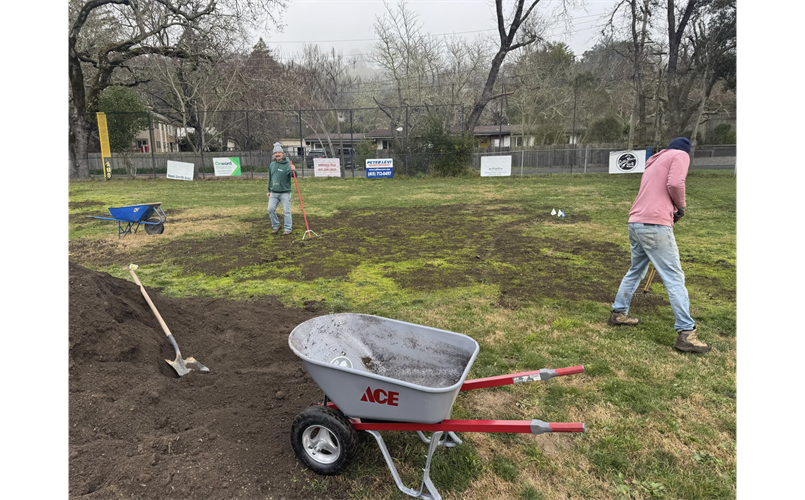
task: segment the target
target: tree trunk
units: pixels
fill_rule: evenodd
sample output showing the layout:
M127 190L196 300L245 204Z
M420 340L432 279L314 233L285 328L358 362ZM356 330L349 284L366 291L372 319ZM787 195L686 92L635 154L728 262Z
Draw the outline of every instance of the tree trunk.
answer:
M476 125L485 107L494 97L493 88L497 78L501 66L505 58L507 51L502 50L497 53L493 59L489 74L483 91L479 99L475 102L465 125L465 130L471 133Z
M90 178L87 154L89 137L90 137L92 124L87 120L83 114L74 113L70 117L70 132L72 136L69 145L69 156L70 162L68 175L70 179L88 179Z

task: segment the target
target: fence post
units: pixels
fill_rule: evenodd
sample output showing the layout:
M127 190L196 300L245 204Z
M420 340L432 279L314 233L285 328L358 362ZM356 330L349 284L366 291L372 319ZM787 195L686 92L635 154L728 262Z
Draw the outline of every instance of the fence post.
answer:
M521 150L521 178L523 175L524 155L525 151L523 150Z
M584 172L586 175L587 171L587 166L589 151L590 147L589 146L589 144L585 150Z
M462 102L461 109L461 120L460 127L461 131L462 139L464 138L464 124L465 126L464 119L464 105Z
M298 112L298 123L300 138L300 144L302 160L301 159L302 167L302 175L304 178L304 171L306 167L306 158L304 140L302 129L302 113L301 108Z
M151 117L151 113L147 111L148 122L150 141L150 146L152 165L152 170L153 178L156 178L155 170L154 143L153 129Z
M351 152L352 174L352 178L354 178L355 170L356 168L354 152L355 152L354 136L353 129L353 109L350 109L350 142Z
M404 131L405 145L405 158L404 169L407 175L410 175L408 168L409 153L408 146L409 119L409 107L410 106L406 105L405 114L405 127Z
M203 150L204 146L203 137L203 125L201 122L197 108L196 110L197 122L199 126L199 130L197 131L199 139L201 160L200 170L203 179L205 179L204 168L204 159Z
M248 111L245 111L246 122L247 130L247 148L249 156L249 160L251 168L251 172L250 179L253 180L254 176L254 165L252 159L251 146L250 135L250 131L249 116Z

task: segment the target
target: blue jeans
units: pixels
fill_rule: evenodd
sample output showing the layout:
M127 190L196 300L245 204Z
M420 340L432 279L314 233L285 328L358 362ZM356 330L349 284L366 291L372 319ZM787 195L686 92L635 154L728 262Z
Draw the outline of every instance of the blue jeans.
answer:
M681 267L678 250L672 227L660 225L648 225L641 223L629 223L628 227L631 250L631 267L622 280L615 301L611 306L614 311L628 314L631 299L646 274L649 262L653 264L664 284L675 316L674 328L678 331L691 330L696 326L689 312L689 298L685 283L685 277Z
M276 209L280 201L282 204L284 227L285 232L290 232L292 228L291 201L291 192L279 193L272 192L269 197L268 206L268 211L273 229L278 229L280 225L279 219L276 213Z

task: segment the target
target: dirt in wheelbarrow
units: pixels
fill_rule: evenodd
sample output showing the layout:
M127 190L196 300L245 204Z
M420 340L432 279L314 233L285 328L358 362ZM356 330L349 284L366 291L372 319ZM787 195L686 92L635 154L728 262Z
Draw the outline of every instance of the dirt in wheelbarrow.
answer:
M287 343L288 334L297 324L319 314L311 310L285 308L274 298L234 302L221 299L164 297L155 289L145 287L178 343L184 357L193 356L210 368L209 375L194 371L180 379L164 359L176 356L135 283L70 264L69 275L69 498L213 499L304 498L316 497L308 489L309 482L319 479L296 459L290 445L290 424L297 413L323 396Z

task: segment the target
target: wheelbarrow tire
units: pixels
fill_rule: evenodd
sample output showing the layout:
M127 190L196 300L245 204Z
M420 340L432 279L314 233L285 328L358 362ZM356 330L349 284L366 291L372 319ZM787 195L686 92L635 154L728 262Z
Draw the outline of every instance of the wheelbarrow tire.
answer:
M291 430L291 443L294 451L299 460L315 473L322 475L337 475L344 471L356 457L358 448L358 438L357 433L347 417L339 411L323 406L310 406L294 418Z
M144 224L146 233L150 235L158 234L162 234L164 231L164 223L159 222L161 223L157 224Z

